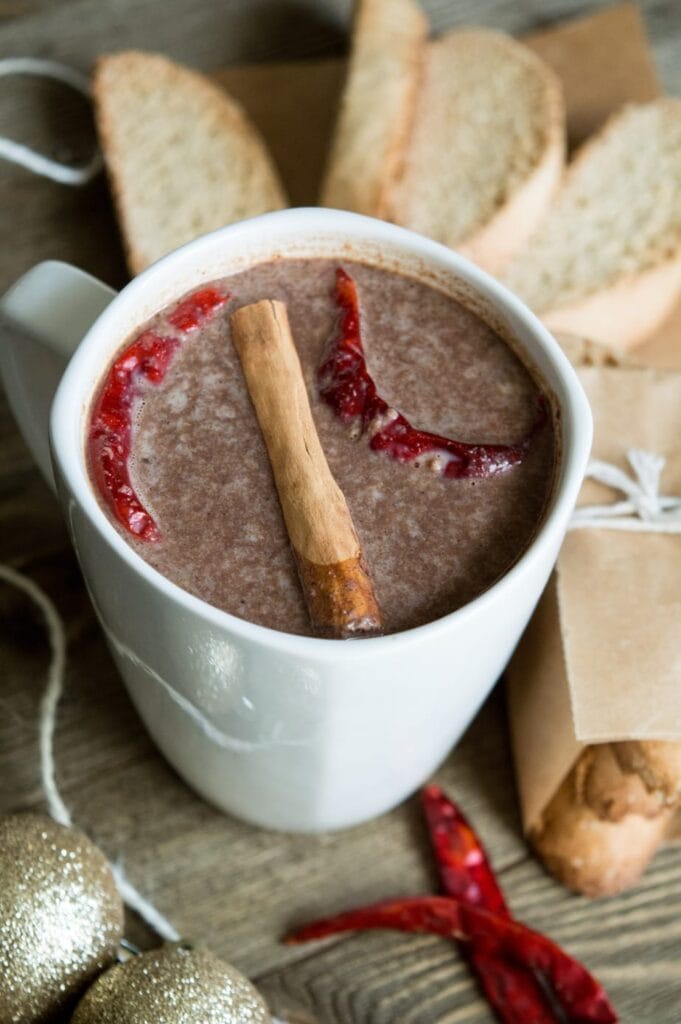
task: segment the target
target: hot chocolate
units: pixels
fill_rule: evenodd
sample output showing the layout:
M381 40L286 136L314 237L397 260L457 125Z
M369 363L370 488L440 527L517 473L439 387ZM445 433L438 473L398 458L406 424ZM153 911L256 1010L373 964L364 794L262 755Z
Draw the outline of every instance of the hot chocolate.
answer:
M454 611L484 591L518 559L536 533L551 493L556 457L555 429L547 406L538 401L541 386L501 337L460 303L429 284L389 271L344 259L342 270L357 285L365 375L342 378L346 365L333 363L339 321L338 260L275 260L218 281L159 313L117 356L93 401L87 455L93 484L112 523L142 557L170 580L217 607L271 628L303 634L311 632L267 454L230 333L230 315L241 306L266 298L284 301L305 376L315 424L334 477L345 496L378 594L386 633L407 629ZM368 430L358 406L338 399L371 386L376 389L363 407L374 419ZM475 446L460 446L474 469L457 476L455 439Z

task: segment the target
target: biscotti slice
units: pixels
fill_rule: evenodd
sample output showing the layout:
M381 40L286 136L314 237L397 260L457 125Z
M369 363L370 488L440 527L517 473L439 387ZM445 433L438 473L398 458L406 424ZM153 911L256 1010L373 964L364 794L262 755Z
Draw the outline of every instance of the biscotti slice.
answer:
M505 283L532 307L550 328L582 335L624 350L642 342L655 331L673 307L681 289L681 100L666 98L643 105L629 106L609 121L603 130L583 147L571 166L551 211L523 251L516 256L504 275Z
M425 50L428 23L419 6L411 0L357 0L348 73L320 195L320 205L381 217L386 215L388 194L399 172L412 122Z
M447 33L430 45L402 177L394 193L390 218L462 252L489 271L497 273L528 238L546 210L559 183L564 165L565 115L561 87L553 71L523 45L502 34L478 29Z
M176 247L221 226L285 206L287 199L262 139L237 104L226 93L199 74L158 55L129 51L101 57L95 68L93 86L97 124L131 271L137 273Z

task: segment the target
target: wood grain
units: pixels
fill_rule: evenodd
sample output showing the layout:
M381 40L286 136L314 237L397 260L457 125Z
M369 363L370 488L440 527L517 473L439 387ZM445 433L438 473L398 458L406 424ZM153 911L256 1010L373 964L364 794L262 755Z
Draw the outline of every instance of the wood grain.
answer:
M454 949L442 940L381 934L345 938L323 947L282 948L277 939L289 925L366 900L433 889L435 882L419 812L413 800L375 822L343 833L309 837L268 834L220 814L192 794L157 753L129 703L93 617L55 500L40 480L2 400L0 404L0 560L24 569L53 596L69 626L68 688L58 717L57 752L59 782L76 818L113 858L122 858L133 881L188 935L197 937L253 975L278 1008L298 1009L324 1024L489 1024L490 1018ZM518 915L549 932L599 973L627 1024L679 1024L681 1002L681 848L662 850L640 888L597 906L565 893L528 855L520 837L502 697L497 692L437 776L440 783L460 801L485 838ZM253 60L326 57L343 51L350 0L193 0L58 0L0 0L0 55L51 55L87 69L99 52L126 46L149 47L208 70ZM126 278L104 180L81 192L61 188L0 163L0 290L40 258L67 258L117 286ZM40 624L25 599L0 586L0 810L40 806L36 719L48 652ZM425 5L436 29L477 22L521 33L546 26L556 19L609 5L561 0L429 0ZM0 95L0 129L54 148L55 112L47 113L45 95L4 80ZM665 88L681 94L681 19L677 2L648 0L641 5ZM75 158L88 137L89 112L62 97L58 122L67 133L60 144ZM301 167L294 139L283 132L274 147L309 191L317 169ZM328 105L339 86L339 63L328 60L323 87ZM130 936L146 946L153 939L136 920L129 921ZM298 86L301 110L313 78L303 71ZM258 101L262 108L280 101L264 84Z

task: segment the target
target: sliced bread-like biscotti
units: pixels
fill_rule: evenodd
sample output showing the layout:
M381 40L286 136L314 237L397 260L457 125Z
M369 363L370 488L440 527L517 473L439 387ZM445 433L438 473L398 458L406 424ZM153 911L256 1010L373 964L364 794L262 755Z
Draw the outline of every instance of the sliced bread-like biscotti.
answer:
M129 51L101 57L95 68L93 86L97 124L131 271L135 274L170 251L204 233L230 223L286 206L286 197L262 139L239 106L224 91L199 74L158 55Z
M399 172L412 122L423 61L428 24L424 14L414 0L357 0L349 67L320 196L320 205L381 217L385 216L389 191Z
M551 329L583 335L624 351L649 337L671 310L681 290L681 100L665 98L647 104L631 106L613 117L601 132L582 147L571 166L547 218L505 271L504 282L536 311Z
M561 87L552 70L523 45L500 33L479 29L449 32L430 45L402 178L395 191L391 206L391 219L455 248L492 272L497 273L528 238L546 210L560 180L564 164L565 115Z

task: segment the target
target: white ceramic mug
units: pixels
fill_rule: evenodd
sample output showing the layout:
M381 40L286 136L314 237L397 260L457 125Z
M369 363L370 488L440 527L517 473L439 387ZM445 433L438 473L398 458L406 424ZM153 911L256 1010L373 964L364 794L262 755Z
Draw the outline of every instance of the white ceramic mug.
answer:
M446 757L499 677L528 620L554 564L582 480L591 444L591 413L576 376L554 339L521 303L493 279L451 250L404 229L337 210L303 209L275 213L227 227L195 241L154 264L118 294L64 263L41 264L22 278L1 301L5 327L0 362L9 398L24 434L45 474L50 475L46 424L51 403L50 438L56 486L87 585L114 659L149 731L170 762L197 791L220 807L258 825L287 830L319 830L353 825L389 809L420 785ZM90 397L114 353L141 324L170 302L203 283L236 272L276 255L352 257L432 279L507 327L556 397L561 437L558 477L551 505L532 544L502 579L468 605L434 622L395 635L345 642L284 634L238 618L209 605L170 582L139 557L112 527L93 493L84 461L84 438ZM66 355L71 358L51 401Z

